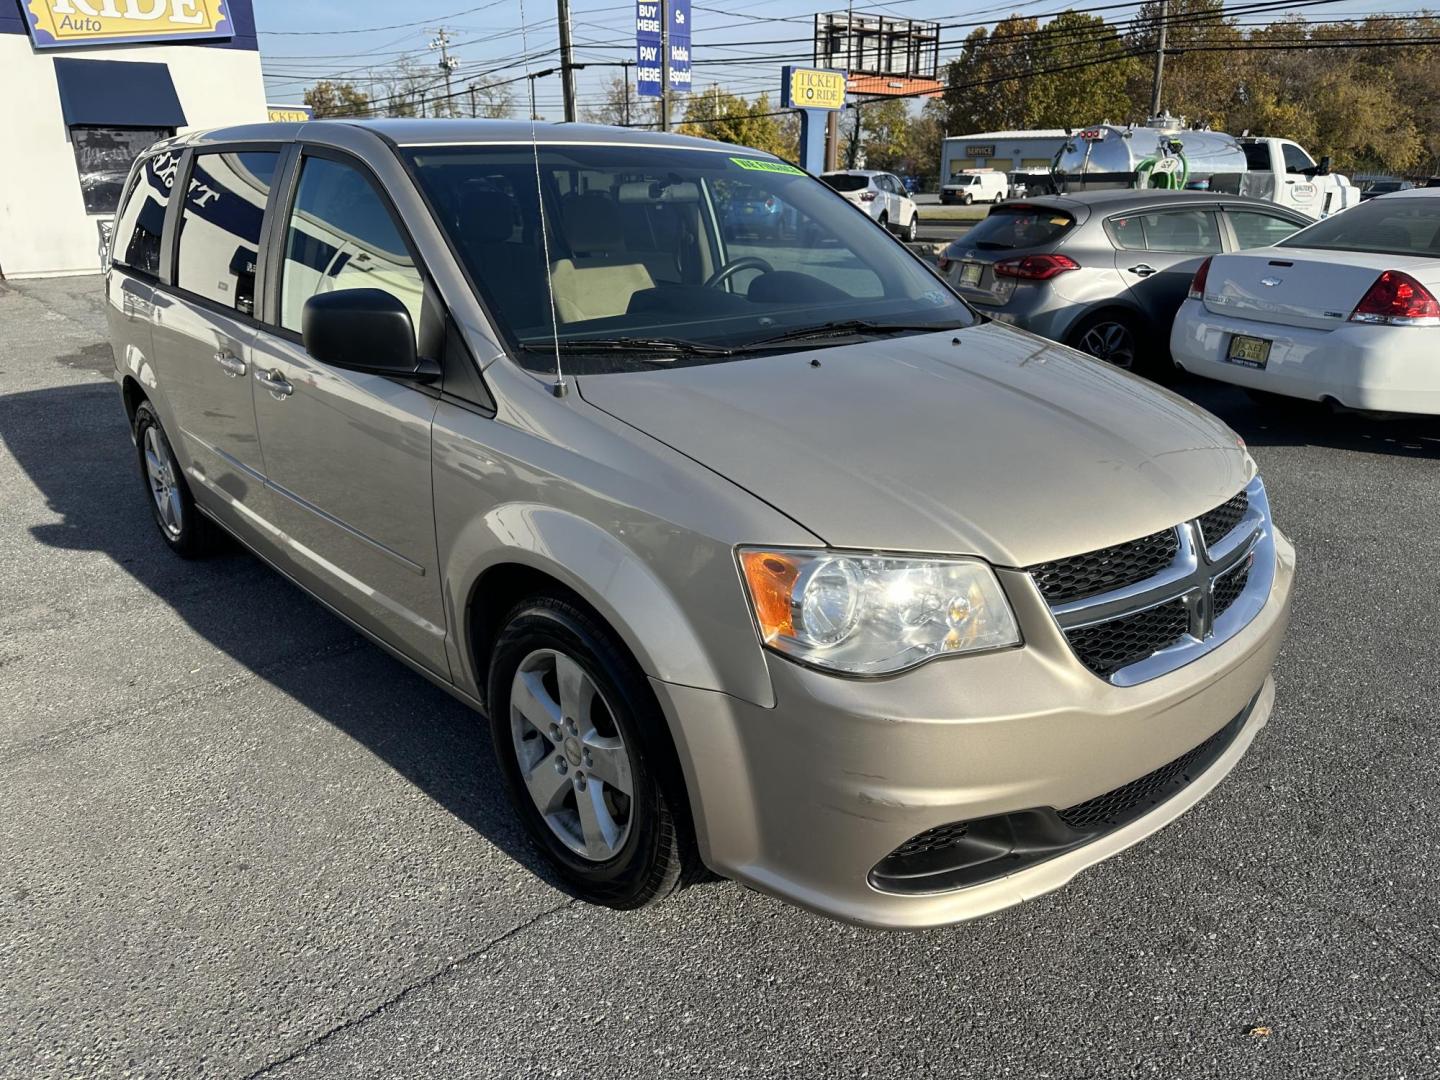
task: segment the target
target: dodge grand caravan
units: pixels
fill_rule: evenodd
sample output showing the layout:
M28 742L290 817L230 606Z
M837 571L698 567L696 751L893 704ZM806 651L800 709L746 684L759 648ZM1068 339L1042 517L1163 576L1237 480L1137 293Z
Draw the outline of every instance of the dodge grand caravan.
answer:
M132 170L116 221L106 287L116 372L159 536L181 557L199 556L223 529L394 655L486 716L507 791L536 844L576 895L620 908L652 903L708 869L837 918L886 927L921 927L974 917L1050 890L1179 816L1229 773L1272 711L1272 663L1286 623L1294 560L1245 445L1210 414L1083 355L978 317L923 263L816 180L766 154L703 140L572 125L428 120L252 126L184 136L152 147ZM728 196L761 191L794 212L799 229L752 247L721 227Z

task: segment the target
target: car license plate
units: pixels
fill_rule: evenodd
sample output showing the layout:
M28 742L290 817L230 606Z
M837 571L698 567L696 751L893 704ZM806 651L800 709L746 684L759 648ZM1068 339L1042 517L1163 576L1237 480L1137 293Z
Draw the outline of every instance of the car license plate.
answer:
M1238 365L1256 369L1264 369L1268 362L1268 358L1272 343L1268 340L1244 335L1234 335L1231 339L1226 359L1230 362Z
M967 262L962 264L960 282L962 286L978 286L983 273L983 264L976 262Z

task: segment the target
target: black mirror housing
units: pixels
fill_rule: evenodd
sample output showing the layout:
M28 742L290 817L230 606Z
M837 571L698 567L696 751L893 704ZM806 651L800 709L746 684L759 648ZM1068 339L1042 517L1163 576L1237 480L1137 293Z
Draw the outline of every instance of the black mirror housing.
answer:
M373 374L431 381L439 375L439 366L418 357L414 323L402 300L381 289L357 288L313 295L305 302L302 315L302 340L307 353L316 360L334 367Z

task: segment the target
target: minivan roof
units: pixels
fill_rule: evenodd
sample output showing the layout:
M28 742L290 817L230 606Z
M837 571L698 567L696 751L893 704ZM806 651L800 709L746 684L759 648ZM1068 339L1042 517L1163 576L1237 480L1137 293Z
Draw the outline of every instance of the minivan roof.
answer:
M366 129L399 146L460 144L530 144L533 138L538 145L611 144L661 146L757 153L746 148L690 136L593 124L532 122L528 120L395 118L391 119L341 119L337 118L295 123L267 123L235 126L187 133L174 141L182 145L246 141L288 141L341 128Z

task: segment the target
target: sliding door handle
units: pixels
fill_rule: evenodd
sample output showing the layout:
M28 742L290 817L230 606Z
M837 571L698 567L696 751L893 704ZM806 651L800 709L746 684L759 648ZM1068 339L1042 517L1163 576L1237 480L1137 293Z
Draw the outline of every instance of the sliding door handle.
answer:
M247 371L247 365L243 360L226 351L217 351L214 355L214 360L225 372L229 376L233 378L245 375Z

